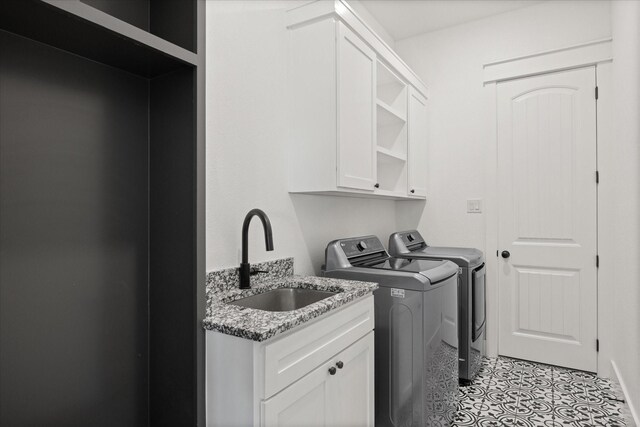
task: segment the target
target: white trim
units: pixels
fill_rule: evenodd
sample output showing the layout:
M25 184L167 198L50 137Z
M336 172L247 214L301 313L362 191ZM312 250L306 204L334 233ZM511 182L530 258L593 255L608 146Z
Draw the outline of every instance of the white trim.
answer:
M483 64L483 78L484 84L531 76L557 71L593 65L600 63L612 61L612 38L606 38L550 50L487 63Z
M629 396L628 389L624 380L614 360L611 360L611 365L612 379L619 388L623 395L624 399L624 409L623 413L627 427L633 427L640 426L640 418L638 412Z
M398 55L351 7L345 0L323 1L317 0L288 10L286 24L288 29L294 29L321 20L333 17L346 25L360 37L375 51L379 58L388 64L407 82L416 88L424 97L429 98L428 89L423 81Z
M490 66L496 65L508 62L540 56L546 55L551 53L555 53L579 48L603 43L611 42L613 38L609 38L599 39L583 43L568 46L560 48L547 50L525 55L495 61L484 64L482 68Z
M615 237L615 210L609 207L615 204L615 193L616 183L611 179L602 179L597 187L598 201L598 215L597 219L598 237L598 253L600 257L600 266L597 270L598 294L598 338L600 342L600 350L598 354L598 376L607 378L611 376L610 367L610 361L613 351L613 332L615 328L613 294L609 285L615 283L615 262L617 243ZM597 102L597 169L602 176L613 176L617 167L614 157L614 143L612 133L613 91L611 79L612 62L596 65L596 83L599 88L599 98Z
M493 82L485 85L483 90L487 99L491 99L493 121L494 125L491 129L491 143L487 148L487 153L485 161L486 183L484 208L485 212L485 241L486 283L486 312L487 318L486 343L487 357L498 357L499 341L498 342L499 323L499 275L497 254L499 238L498 232L499 228L497 162L497 83Z

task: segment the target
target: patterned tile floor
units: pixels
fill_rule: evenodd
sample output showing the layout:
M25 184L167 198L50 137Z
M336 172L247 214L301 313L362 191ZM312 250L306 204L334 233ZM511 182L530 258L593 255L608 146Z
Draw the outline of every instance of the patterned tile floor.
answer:
M506 427L561 427L565 426L578 427L597 426L624 427L621 403L617 401L608 380L596 377L594 374L514 359L501 357L496 359L486 359L478 377L472 385L460 388L460 402L455 426Z

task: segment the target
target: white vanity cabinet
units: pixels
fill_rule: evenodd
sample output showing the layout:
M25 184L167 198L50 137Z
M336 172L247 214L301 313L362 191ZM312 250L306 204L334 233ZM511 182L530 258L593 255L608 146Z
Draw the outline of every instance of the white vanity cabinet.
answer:
M369 295L321 316L282 334L261 343L213 331L206 331L207 426L292 426L301 427L309 425L320 426L350 425L371 427L374 423L374 319L373 296Z
M425 85L402 60L341 0L311 2L286 12L290 38L289 73L291 142L289 153L289 192L304 193L409 199L426 197L426 107L427 91Z
M298 427L308 425L343 426L373 426L374 422L373 416L374 340L373 332L369 332L367 335L338 354L333 358L274 396L262 403L262 426L277 426Z

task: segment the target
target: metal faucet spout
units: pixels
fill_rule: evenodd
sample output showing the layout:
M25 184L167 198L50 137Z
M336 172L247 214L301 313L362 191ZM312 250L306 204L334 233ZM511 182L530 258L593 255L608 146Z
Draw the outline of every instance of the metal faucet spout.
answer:
M240 289L246 289L250 288L250 276L251 274L250 265L248 261L248 236L249 226L252 218L256 216L260 219L263 225L265 238L266 251L273 251L274 247L273 246L272 229L270 221L267 215L261 209L252 209L246 216L243 223L242 232L242 260L239 271L240 283Z

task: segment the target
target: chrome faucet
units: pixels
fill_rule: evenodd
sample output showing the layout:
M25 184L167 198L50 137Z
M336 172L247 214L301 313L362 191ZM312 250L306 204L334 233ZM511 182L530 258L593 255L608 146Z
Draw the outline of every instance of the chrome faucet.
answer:
M242 261L239 269L240 289L250 289L250 283L251 269L248 260L248 234L250 222L253 216L258 216L262 223L264 228L266 251L273 251L273 247L272 230L270 221L266 214L261 209L252 209L246 216L243 223L242 234Z

